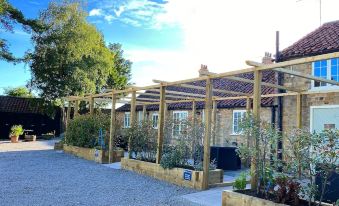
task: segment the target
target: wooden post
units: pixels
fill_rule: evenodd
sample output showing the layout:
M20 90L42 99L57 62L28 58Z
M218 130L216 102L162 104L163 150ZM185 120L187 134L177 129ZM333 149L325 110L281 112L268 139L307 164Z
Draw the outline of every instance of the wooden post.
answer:
M212 108L211 110L212 104L212 86L211 79L207 77L206 84L206 90L205 109L205 125L204 144L204 148L203 167L203 189L208 189L209 185L209 175L210 155L210 148L211 128L211 122Z
M212 145L215 146L216 144L216 130L217 126L216 128L217 112L217 101L215 100L213 100L213 105L212 114L212 118L211 116L212 120L211 125L213 129L212 130Z
M148 108L146 108L147 106L148 105L143 105L143 112L142 110L143 114L143 121L147 121L147 113L146 109Z
M196 103L193 99L192 104L192 126L193 130L192 139L192 156L193 158L195 153L196 149L195 151L196 141L197 135L196 118ZM195 161L194 158L193 160Z
M94 103L94 97L92 96L91 95L89 103L90 115L93 115L94 113L94 105L95 101Z
M74 113L74 117L79 115L79 100L75 100Z
M136 91L133 91L132 93L132 97L130 107L130 125L132 128L136 126ZM132 156L130 145L131 141L131 137L129 137L128 144L128 148L129 158L131 158L131 154Z
M68 105L66 113L66 130L67 130L70 120L71 106L71 101L68 101Z
M297 108L297 128L300 129L302 128L302 96L299 92L297 96L296 94L297 102L296 100Z
M260 71L256 70L255 72L254 70L254 76L253 95L253 116L255 120L255 124L256 122L258 128L260 125L260 117L261 97L261 87L262 75L262 71ZM253 157L251 161L251 172L253 175L251 179L251 188L254 189L257 187L258 178L257 169L257 157ZM256 136L259 134L254 134L253 141L254 144L250 146L256 147L257 152L259 149L259 143L258 138L260 138Z
M158 129L157 149L156 163L159 164L160 164L161 159L162 155L163 144L164 132L164 121L165 107L166 105L165 100L166 96L165 92L165 88L166 87L162 86L160 88L160 99L159 110Z
M113 146L115 138L116 115L115 107L116 105L116 93L115 95L113 91L112 95L112 99L111 114L110 131L109 148L109 163L113 163L113 149L115 145Z
M251 98L248 97L246 100L246 117L248 118L250 117L251 107ZM251 142L250 136L248 133L247 138L247 147L250 148ZM249 167L250 165L250 158L247 158L246 161L246 166Z

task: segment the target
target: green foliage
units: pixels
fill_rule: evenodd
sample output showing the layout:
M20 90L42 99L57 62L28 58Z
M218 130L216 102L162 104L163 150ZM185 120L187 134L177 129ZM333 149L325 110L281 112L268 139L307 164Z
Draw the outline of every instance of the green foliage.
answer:
M20 23L28 33L31 29L35 31L39 31L44 29L44 27L38 20L26 19L22 13L22 12L13 7L7 0L0 0L0 26L2 30L9 32L13 32L13 28L15 23ZM18 62L22 60L15 57L9 50L7 42L5 39L0 38L0 59L5 60L11 62Z
M244 172L242 172L235 180L235 182L233 184L233 189L239 190L243 190L245 189L247 184L247 179L246 181L247 174Z
M9 88L5 89L4 94L9 96L20 97L27 97L32 98L33 96L31 92L30 94L30 91L25 87L17 87L15 88Z
M131 128L129 128L125 129L124 134L125 141L128 142L129 139L130 141L130 157L132 157L133 152L134 154L136 159L143 160L141 161L155 162L156 155L157 149L157 130L152 127L152 122L150 121L144 121L139 124L137 121Z
M257 178L258 180L257 189L256 187L257 193L261 193L265 196L274 189L274 173L278 168L282 166L281 161L277 159L277 143L281 136L278 130L274 128L272 124L265 122L260 122L255 119L251 114L247 114L247 115L242 121L240 125L243 132L242 135L249 140L249 144L245 145L240 145L237 152L241 159L246 160L250 159L254 159L256 163L255 172L253 175L251 172L251 178Z
M187 146L184 141L179 141L179 143L175 145L171 146L167 146L164 150L163 155L161 159L160 164L164 169L171 169L175 167L187 167L191 166L187 164L188 159L186 158L188 157L187 153L189 150L187 147Z
M11 128L10 136L15 136L17 137L23 134L24 132L22 125L13 125Z
M77 116L72 120L70 122L66 131L65 137L65 143L70 145L88 148L92 148L99 147L98 139L100 127L104 131L106 131L106 135L110 134L109 133L110 127L110 116L100 113L95 115L83 115Z
M39 20L44 23L47 29L33 34L34 52L29 54L32 77L32 85L40 92L42 97L46 99L53 99L71 95L83 95L87 93L100 93L103 89L115 87L123 89L128 79L130 70L130 63L128 63L117 54L122 54L121 47L113 46L111 50L106 47L103 36L94 26L88 23L86 19L87 15L80 3L70 3L66 0L61 3L52 2L47 9L40 14ZM121 62L121 64L116 66L115 61ZM121 69L118 72L117 68Z

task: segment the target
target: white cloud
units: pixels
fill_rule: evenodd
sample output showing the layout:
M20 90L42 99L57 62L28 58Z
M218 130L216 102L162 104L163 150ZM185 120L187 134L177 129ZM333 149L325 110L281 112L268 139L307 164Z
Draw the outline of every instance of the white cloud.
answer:
M110 23L115 19L116 19L114 16L110 15L106 15L105 14L104 19Z
M89 16L102 16L103 14L102 13L102 9L93 9L89 12Z

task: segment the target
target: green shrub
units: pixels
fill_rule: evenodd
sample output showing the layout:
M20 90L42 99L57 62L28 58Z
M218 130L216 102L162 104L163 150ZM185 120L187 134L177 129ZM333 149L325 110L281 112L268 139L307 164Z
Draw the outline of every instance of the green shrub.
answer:
M233 184L233 188L237 190L244 190L246 187L247 182L246 180L246 176L247 176L245 172L242 172L239 177L236 178L234 183Z
M95 115L83 115L77 116L72 120L70 122L67 129L66 134L65 143L70 145L88 148L92 148L99 147L98 140L100 127L105 132L107 137L109 135L110 123L110 116L103 114L97 114Z
M23 134L24 132L22 125L13 125L11 128L10 136L15 136L17 137Z

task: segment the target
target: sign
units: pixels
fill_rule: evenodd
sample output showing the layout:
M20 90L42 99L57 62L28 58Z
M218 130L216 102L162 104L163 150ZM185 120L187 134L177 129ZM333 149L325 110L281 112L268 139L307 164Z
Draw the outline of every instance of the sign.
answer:
M186 180L191 181L192 177L192 171L190 170L184 170L183 175L183 179Z
M99 155L99 150L96 149L95 152L95 157L98 157Z

